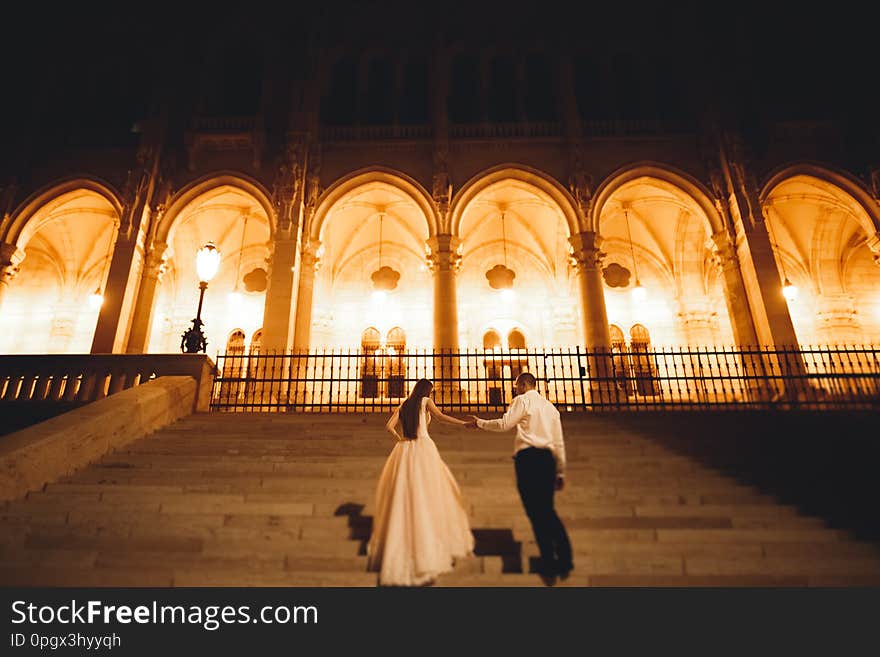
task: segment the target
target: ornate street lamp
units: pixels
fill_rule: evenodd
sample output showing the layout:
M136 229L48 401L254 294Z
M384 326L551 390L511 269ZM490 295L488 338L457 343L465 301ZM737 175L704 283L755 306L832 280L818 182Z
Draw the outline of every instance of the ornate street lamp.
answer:
M196 258L196 267L200 282L199 284L200 294L197 315L193 322L193 327L189 328L182 336L181 347L182 352L191 353L206 352L207 340L201 329L202 325L201 314L205 290L210 282L216 274L220 264L221 254L212 241L198 251Z

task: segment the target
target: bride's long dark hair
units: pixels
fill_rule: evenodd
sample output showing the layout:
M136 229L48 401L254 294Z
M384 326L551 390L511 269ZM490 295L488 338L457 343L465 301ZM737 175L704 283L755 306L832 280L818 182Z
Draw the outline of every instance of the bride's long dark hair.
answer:
M411 439L416 438L422 399L429 396L432 390L433 386L432 382L426 379L420 379L413 388L409 396L403 403L400 408L399 415L402 425L404 437Z

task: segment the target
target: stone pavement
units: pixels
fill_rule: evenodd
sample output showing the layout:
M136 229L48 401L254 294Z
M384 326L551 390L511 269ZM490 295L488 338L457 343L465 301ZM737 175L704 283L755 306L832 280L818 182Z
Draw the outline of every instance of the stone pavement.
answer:
M0 506L0 585L145 586L375 586L376 574L366 572L365 544L370 532L376 480L393 441L384 430L384 414L218 414L194 414L57 482ZM569 464L567 487L557 498L557 507L570 532L577 568L562 586L815 586L880 585L880 549L757 490L652 440L650 424L633 425L608 416L573 414L564 416ZM477 555L456 565L455 571L439 578L437 586L542 586L532 571L538 551L516 493L511 457L512 435L461 430L433 423L432 436L463 489L477 540Z

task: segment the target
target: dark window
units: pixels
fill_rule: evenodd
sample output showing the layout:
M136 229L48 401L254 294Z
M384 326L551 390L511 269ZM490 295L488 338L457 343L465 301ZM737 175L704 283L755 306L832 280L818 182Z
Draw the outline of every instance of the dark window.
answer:
M450 73L450 91L448 111L450 121L458 123L468 123L480 121L480 66L479 61L474 55L460 55L454 60Z
M263 74L262 62L258 52L252 46L222 51L211 64L214 68L212 81L208 86L204 100L203 111L206 115L225 115L244 116L257 114L259 106Z
M599 68L596 59L590 55L582 54L574 60L574 90L579 112L582 119L592 119L599 118L602 113L599 98L601 97L600 88Z
M615 103L615 118L636 118L642 115L639 98L639 91L634 62L632 55L628 53L619 53L612 59L612 75Z
M548 58L542 54L530 55L526 62L526 91L524 100L527 119L531 121L553 121L557 119L557 110L555 84L555 73Z
M386 59L375 59L370 62L368 70L368 83L365 106L363 116L366 123L371 124L390 124L393 120L394 86L394 79L392 66L390 61Z
M406 61L399 118L400 122L406 124L423 124L429 122L429 67L427 57L422 55L411 55Z
M504 122L515 121L517 117L516 72L514 60L509 57L497 57L490 63L489 78L488 113L490 121Z
M330 125L349 125L354 124L356 104L357 76L357 66L356 59L352 56L346 56L334 65L328 90L321 104L321 119L323 123Z

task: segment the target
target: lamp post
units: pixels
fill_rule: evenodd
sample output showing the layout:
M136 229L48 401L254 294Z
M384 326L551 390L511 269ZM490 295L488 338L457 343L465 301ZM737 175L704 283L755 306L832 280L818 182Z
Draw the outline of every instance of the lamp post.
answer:
M203 325L201 317L204 295L209 282L216 274L219 267L221 255L213 242L209 242L199 250L196 257L196 267L200 282L199 284L200 294L197 315L193 322L193 327L189 328L182 336L181 351L187 353L206 352L207 340L201 329Z

